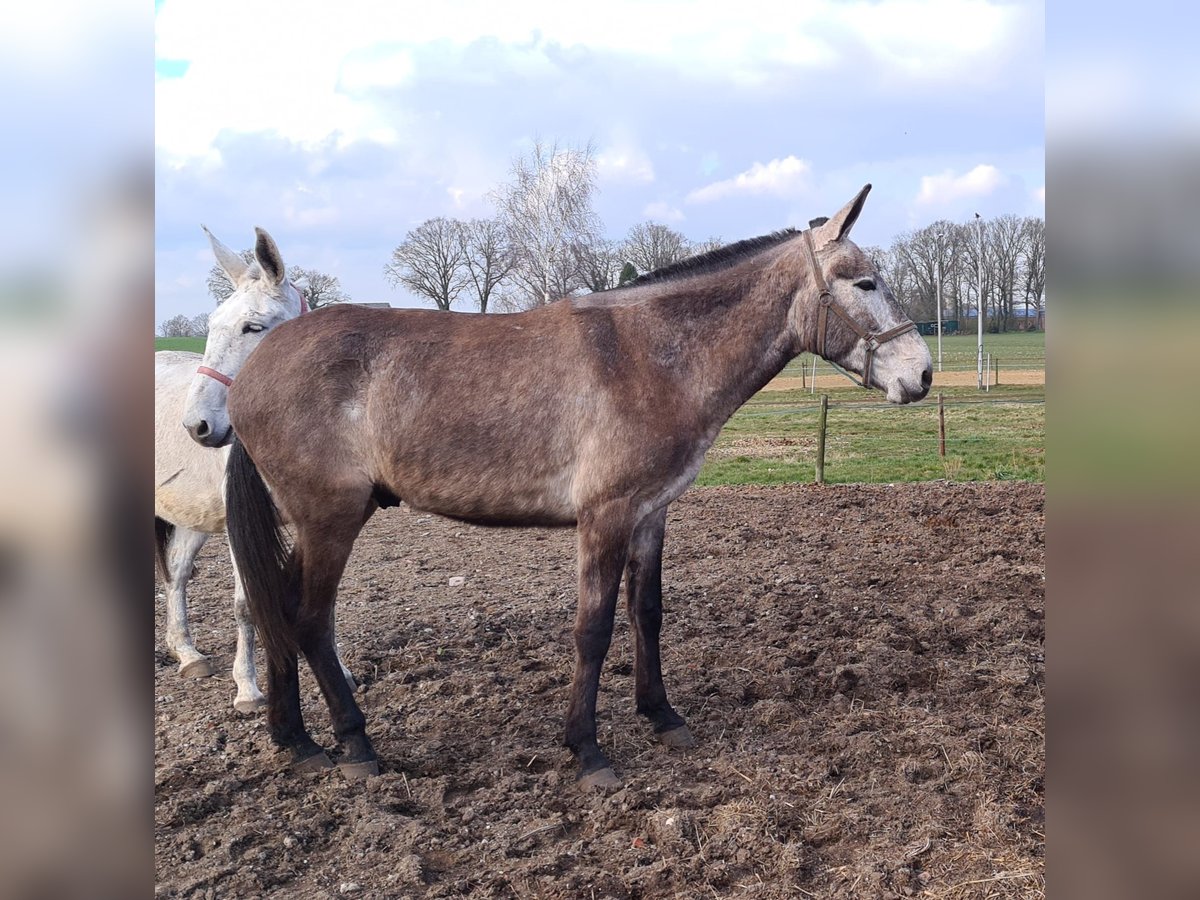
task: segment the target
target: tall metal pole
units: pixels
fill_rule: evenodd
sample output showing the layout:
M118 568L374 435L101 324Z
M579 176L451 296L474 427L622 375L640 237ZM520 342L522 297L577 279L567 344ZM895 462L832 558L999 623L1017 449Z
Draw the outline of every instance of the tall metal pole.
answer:
M977 389L983 390L983 326L985 303L984 303L982 274L983 246L982 221L979 214L975 212L975 218L977 223L978 241L977 272L977 324L978 328L977 363Z
M938 359L938 371L942 373L942 336L943 332L942 315L942 255L941 244L943 233L938 231L935 235L937 251L937 267L936 278L937 282L936 293L937 315L937 337Z

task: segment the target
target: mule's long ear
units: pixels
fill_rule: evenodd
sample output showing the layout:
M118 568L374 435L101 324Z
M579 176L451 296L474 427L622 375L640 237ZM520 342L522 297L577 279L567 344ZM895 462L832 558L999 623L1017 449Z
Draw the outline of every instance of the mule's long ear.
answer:
M233 284L236 286L249 267L245 260L218 240L203 224L202 228L208 237L219 267L223 270Z
M276 244L269 234L261 228L255 227L256 237L255 256L264 274L276 284L281 284L285 277L285 267L279 250Z
M846 237L857 220L865 203L866 198L871 189L872 184L866 184L857 195L820 228L820 244L839 241Z

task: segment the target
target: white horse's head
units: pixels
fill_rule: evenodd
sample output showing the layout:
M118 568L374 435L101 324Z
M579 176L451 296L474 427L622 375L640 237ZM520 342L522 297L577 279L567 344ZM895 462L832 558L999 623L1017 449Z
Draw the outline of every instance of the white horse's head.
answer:
M302 314L305 303L302 293L286 278L284 262L274 241L262 228L256 228L255 261L249 264L205 229L219 265L236 289L210 316L205 354L185 401L183 424L193 439L204 446L217 447L230 443L232 433L226 406L226 390L246 360L267 332L280 323Z
M810 235L815 257L806 253L819 292L823 279L826 290L817 303L807 303L802 313L798 298L792 309L796 344L860 376L864 387L883 390L890 402L903 404L924 399L932 383L932 360L928 347L879 274L869 257L847 237L860 213L871 186L867 185L829 220L814 220Z

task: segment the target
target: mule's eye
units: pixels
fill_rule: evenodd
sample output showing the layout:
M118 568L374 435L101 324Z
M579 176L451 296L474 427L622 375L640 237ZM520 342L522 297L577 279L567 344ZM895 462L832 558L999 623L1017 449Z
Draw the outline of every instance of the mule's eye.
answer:
M866 279L861 279L855 282L855 286L860 289L866 291L873 291L877 288L874 280L868 278Z
M257 323L246 323L243 327L242 334L263 332L264 326Z

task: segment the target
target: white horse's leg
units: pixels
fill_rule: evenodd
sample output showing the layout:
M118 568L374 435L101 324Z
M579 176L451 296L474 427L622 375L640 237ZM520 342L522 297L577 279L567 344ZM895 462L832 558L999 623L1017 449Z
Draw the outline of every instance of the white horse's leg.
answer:
M256 670L254 658L255 646L255 635L244 587L236 563L231 554L231 562L233 570L235 586L234 601L234 613L237 626L237 642L233 673L237 689L233 704L236 711L243 713L251 713L267 705L266 698L257 686Z
M336 626L336 617L334 609L331 608L330 614L331 618L331 627L333 635L335 651L344 677L351 689L352 690L357 690L357 684L351 672L345 663L341 656L341 652L339 643L337 639Z
M169 582L166 587L167 603L167 645L180 664L180 674L185 677L207 677L214 673L208 658L199 652L193 644L188 625L186 598L186 585L191 577L195 558L209 536L204 533L176 526L167 546L167 559Z

